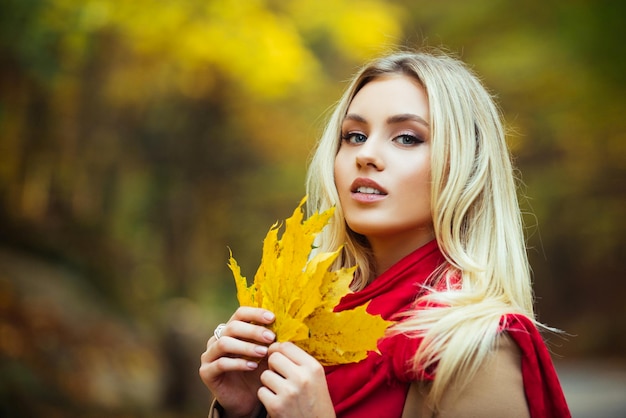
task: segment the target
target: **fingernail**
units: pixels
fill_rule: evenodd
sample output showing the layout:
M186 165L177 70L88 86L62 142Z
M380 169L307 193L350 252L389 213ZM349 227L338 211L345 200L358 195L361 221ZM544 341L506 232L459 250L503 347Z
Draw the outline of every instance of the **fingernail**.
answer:
M268 330L266 331L264 331L262 335L263 335L264 339L269 342L273 342L275 338L276 337L274 333Z
M263 315L264 319L270 321L274 320L275 316L272 312L266 311Z
M256 369L258 366L258 364L254 362L249 361L249 362L246 363L247 367L251 369Z
M264 346L255 346L254 351L255 349L255 352L261 355L266 355L268 351L268 348Z

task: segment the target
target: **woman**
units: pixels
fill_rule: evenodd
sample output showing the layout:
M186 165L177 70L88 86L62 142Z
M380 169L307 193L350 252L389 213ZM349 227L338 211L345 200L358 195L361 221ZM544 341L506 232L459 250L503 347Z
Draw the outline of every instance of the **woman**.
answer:
M491 417L525 417L570 416L553 365L534 321L531 281L512 169L497 108L479 80L460 62L447 56L418 53L399 53L370 62L356 75L331 116L310 165L307 183L309 213L337 206L333 221L320 237L321 250L330 251L345 245L337 267L359 265L352 287L355 292L343 298L336 310L350 309L370 301L368 312L399 321L378 344L379 353L371 352L362 362L324 368L313 358L291 343L273 343L275 336L263 326L273 322L273 313L243 306L208 341L199 374L217 401L211 412L217 416L326 417L474 416Z

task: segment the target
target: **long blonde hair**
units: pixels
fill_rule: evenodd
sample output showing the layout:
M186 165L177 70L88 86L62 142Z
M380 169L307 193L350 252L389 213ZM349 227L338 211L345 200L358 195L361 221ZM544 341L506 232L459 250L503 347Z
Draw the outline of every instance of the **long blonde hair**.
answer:
M521 313L534 320L531 280L513 170L500 114L491 96L479 80L461 61L444 54L401 52L377 59L364 66L355 76L332 113L311 161L307 180L308 208L310 213L334 206L338 208L330 225L320 238L320 249L330 251L344 245L340 266L358 265L359 269L353 286L354 290L362 290L373 277L373 258L366 239L351 231L346 225L334 181L334 160L340 145L341 123L354 96L367 82L387 74L402 74L416 79L425 89L430 106L431 146L431 207L435 237L447 262L435 273L438 283L450 283L451 278L461 279L459 285L428 293L421 298L437 307L409 313L396 327L396 331L424 338L419 350L415 355L413 367L420 369L436 365L436 376L430 387L428 398L435 410L450 384L465 385L493 350L502 316L509 313Z

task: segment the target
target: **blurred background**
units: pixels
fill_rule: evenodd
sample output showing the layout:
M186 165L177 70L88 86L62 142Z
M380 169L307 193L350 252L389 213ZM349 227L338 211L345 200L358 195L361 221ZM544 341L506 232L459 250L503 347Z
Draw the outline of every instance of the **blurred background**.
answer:
M606 0L530 0L518 3L501 0L380 1L321 0L0 0L0 415L10 417L166 417L205 416L210 397L197 376L200 355L216 324L227 318L236 305L233 278L226 266L229 246L248 277L253 277L260 258L262 240L271 224L288 216L304 194L304 175L311 150L330 106L338 99L348 79L365 60L395 48L444 47L472 66L497 96L507 122L510 143L523 183L521 190L540 321L568 332L565 338L549 336L549 342L574 409L584 416L593 399L601 401L588 416L601 416L611 390L626 388L626 374L619 374L626 363L626 178L626 53L623 20L626 2ZM591 380L597 370L606 370L612 380Z

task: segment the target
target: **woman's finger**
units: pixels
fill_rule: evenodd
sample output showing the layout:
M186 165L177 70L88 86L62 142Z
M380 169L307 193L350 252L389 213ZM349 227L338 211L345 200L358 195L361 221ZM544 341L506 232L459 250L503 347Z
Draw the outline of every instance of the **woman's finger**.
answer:
M270 355L274 353L280 353L289 359L289 360L297 365L302 366L315 367L320 363L313 357L301 348L290 342L283 342L281 343L275 343L269 346L269 352Z
M254 361L242 358L222 357L210 363L203 363L200 369L206 370L209 375L217 375L223 373L235 371L248 371L257 369L259 364Z
M238 308L234 313L231 318L229 322L235 320L246 322L251 322L268 325L275 321L275 316L272 312L265 309L252 307L243 306Z
M283 343L275 343L270 346L268 352L268 365L270 369L288 380L293 381L300 386L306 386L319 379L324 379L324 369L316 359L294 344L289 342Z
M269 355L268 360L268 365L271 371L272 371L287 379L294 376L299 366L292 361L281 352L276 351Z
M275 334L264 326L238 320L232 320L225 324L221 324L221 329L219 333L220 339L227 337L231 337L244 340L256 342L268 345L275 340ZM210 344L218 340L217 335L208 340Z
M221 357L214 361L208 362L203 361L199 369L199 374L204 383L210 388L214 381L225 374L231 372L249 372L255 370L259 367L258 363L247 359L239 358Z
M202 354L201 359L204 362L210 362L222 357L241 357L256 358L258 359L266 356L268 351L267 346L227 336L223 336L218 340L210 341L206 351Z
M264 309L248 307L240 307L234 313L228 323L219 325L214 334L208 339L206 351L201 355L201 362L200 373L204 381L209 381L224 373L235 371L250 371L258 368L258 362L268 355L268 347L275 339L275 334L265 326L272 323L275 317L273 313Z
M285 378L276 372L270 369L263 371L260 377L261 383L268 389L273 393L276 394L281 390L285 390L288 382Z

